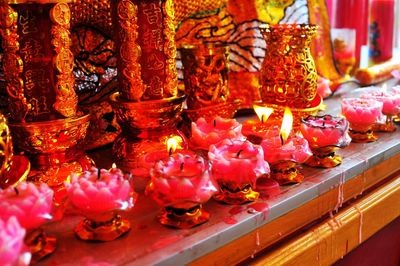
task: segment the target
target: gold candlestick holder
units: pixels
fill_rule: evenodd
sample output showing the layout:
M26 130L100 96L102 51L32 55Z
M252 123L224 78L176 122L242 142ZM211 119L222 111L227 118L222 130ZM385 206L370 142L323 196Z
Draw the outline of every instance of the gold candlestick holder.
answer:
M152 152L161 152L165 151L165 156L167 156L167 143L168 139L173 138L177 140L178 147L187 148L187 140L183 133L176 127L180 121L180 114L182 113L186 96L182 93L176 97L140 102L132 102L122 100L119 93L116 93L111 96L111 102L117 117L117 120L122 128L122 132L116 139L113 146L113 153L117 166L126 171L130 171L133 169L138 169L147 168L142 164L145 163L143 157ZM149 177L148 172L144 172L145 178ZM136 172L134 176L140 175Z
M274 164L271 164L271 178L278 182L281 185L289 184L294 183L300 183L304 180L304 175L299 171L298 167L298 163L293 161L280 161Z
M14 139L19 140L14 144L18 150L25 153L31 161L33 168L28 177L31 181L47 183L50 187L56 187L61 185L68 180L72 173L79 173L88 169L93 165L93 161L85 155L84 151L80 146L86 135L87 129L89 125L90 115L83 115L76 118L69 118L49 121L22 123L10 123L10 128Z

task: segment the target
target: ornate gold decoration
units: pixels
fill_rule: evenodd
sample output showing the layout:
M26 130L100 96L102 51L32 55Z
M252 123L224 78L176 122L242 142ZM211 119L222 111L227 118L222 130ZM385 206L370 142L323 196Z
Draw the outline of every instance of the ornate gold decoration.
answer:
M49 235L45 233L43 229L39 228L28 232L25 238L25 243L29 248L32 255L31 263L34 264L38 263L42 259L52 254L56 249L57 244L57 240L55 236Z
M278 25L268 25L260 27L262 33L267 44L267 48L260 75L260 81L261 85L260 92L263 102L283 105L296 108L303 108L310 107L311 102L315 99L317 92L317 80L318 76L310 49L311 42L317 31L317 26L313 25L280 24Z
M183 209L171 207L165 207L161 212L158 217L161 224L181 229L188 229L193 227L204 223L208 221L210 214L204 210L201 204L200 204L188 209Z
M120 1L117 1L115 27L119 37L117 39L120 45L119 54L118 71L120 74L118 77L120 84L120 89L122 93L127 100L138 101L141 99L146 89L141 77L141 66L139 62L139 59L141 55L141 48L137 42L138 36L138 22L137 18L138 8L137 4L129 0L124 0Z
M10 169L13 153L13 149L12 144L11 137L8 126L7 125L5 117L1 114L0 115L0 178L2 178L4 173Z
M290 6L296 1L294 0L255 0L255 4L258 17L264 22L271 24L278 24L283 18L285 14L285 9Z
M72 172L77 173L84 171L93 165L91 159L85 156L83 151L79 146L85 138L87 129L89 125L90 115L85 115L80 117L46 121L42 122L20 123L10 123L10 127L14 138L19 140L15 144L18 149L25 152L30 159L35 168L29 175L30 180L44 182L53 187L60 185L69 178Z
M178 81L176 65L176 54L175 35L175 31L176 25L175 20L174 5L172 0L167 0L163 2L163 12L164 16L163 25L164 29L163 31L165 40L164 41L164 53L166 57L166 64L165 71L166 73L164 91L165 89L167 97L173 97L177 95L178 91Z
M237 205L255 201L257 200L259 196L259 192L254 191L251 185L247 185L243 187L240 189L235 188L235 189L231 188L228 186L220 185L220 187L219 192L215 195L213 196L215 200L229 204L233 205Z
M73 73L74 61L74 57L70 49L71 43L69 29L70 25L71 13L67 3L56 3L50 11L50 18L54 24L51 29L52 39L52 44L54 48L55 54L53 61L54 66L59 73L56 77L57 81L55 86L56 96L56 100L53 108L65 117L73 117L76 113L78 98L74 89L74 81L75 81Z
M31 108L31 106L27 101L24 91L24 82L21 77L23 70L23 61L20 56L19 53L20 48L18 31L18 16L17 12L4 2L1 3L1 11L2 29L1 33L2 39L2 46L4 50L3 64L3 68L5 75L5 79L7 83L7 90L8 94L12 99L10 102L9 109L13 114L13 118L19 121L23 121L26 115Z

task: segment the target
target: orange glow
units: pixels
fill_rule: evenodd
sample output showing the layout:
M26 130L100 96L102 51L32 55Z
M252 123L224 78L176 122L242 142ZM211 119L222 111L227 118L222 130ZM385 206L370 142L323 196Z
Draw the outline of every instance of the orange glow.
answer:
M292 129L293 121L293 116L291 111L290 108L286 107L284 112L284 116L283 118L281 127L280 132L280 137L282 141L282 144L284 144L287 140L289 136Z
M175 152L176 148L177 150L178 143L175 137L174 137L167 139L167 150L169 154L170 155Z
M273 113L273 109L272 108L264 107L256 105L253 105L253 108L258 117L262 123L266 122L271 114Z

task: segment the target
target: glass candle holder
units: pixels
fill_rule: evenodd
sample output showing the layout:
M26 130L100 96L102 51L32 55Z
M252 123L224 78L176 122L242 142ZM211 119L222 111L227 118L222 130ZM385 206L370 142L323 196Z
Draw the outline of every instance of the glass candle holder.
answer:
M56 250L56 237L47 235L40 227L44 224L52 219L53 197L53 190L43 183L38 186L32 183L23 182L15 187L10 187L4 190L0 191L0 218L3 219L13 216L17 218L19 222L27 231L24 242L29 248L32 255L32 264L51 254Z
M161 224L177 228L184 229L190 228L201 224L209 220L209 213L203 209L202 205L210 199L217 191L217 186L211 177L210 167L203 157L192 154L177 153L157 162L151 170L151 182L147 188L146 192L152 196L152 197L163 209L157 218Z
M382 103L383 105L382 109L382 113L386 116L386 120L384 124L378 126L376 130L386 132L392 132L396 130L396 126L393 122L393 117L400 112L400 95L393 93L380 90L378 91L374 91L369 93L363 94L360 97L364 99L373 99L378 101Z
M314 167L330 168L339 165L342 161L342 157L334 152L341 148L347 147L351 141L351 139L348 133L349 128L349 124L346 119L329 115L322 116L310 116L306 119L302 119L301 130L302 134L309 144L314 155L306 161L307 165Z
M77 236L83 240L111 241L121 236L129 231L131 227L129 221L121 217L121 213L132 208L136 200L136 196L130 183L128 176L124 175L120 169L112 168L109 170L93 168L79 176L73 175L70 183L65 184L67 191L69 200L73 206L81 212L86 218L77 225L74 230Z
M283 141L282 136L275 134L277 135L264 139L260 144L264 151L264 157L271 167L271 178L275 179L280 185L303 182L304 176L298 169L297 165L306 162L312 154L307 140L302 137L297 135L291 136L285 141Z
M264 159L264 154L262 149L259 145L255 145L248 141L226 139L215 145L211 145L209 151L208 156L212 166L213 178L218 182L220 189L218 193L214 197L217 201L221 201L230 204L241 204L257 200L260 194L254 190L256 186L256 182L258 178L268 176L270 172L269 165Z
M352 71L356 63L355 47L356 35L356 30L347 28L332 28L331 31L331 35L334 55L335 61L336 59L336 64L339 70L342 74L349 75Z
M382 112L383 103L377 101L373 99L349 98L344 98L341 103L342 113L350 123L350 129L349 134L353 142L359 142L361 143L378 141L378 137L374 134L373 130L373 126L377 119L381 116Z

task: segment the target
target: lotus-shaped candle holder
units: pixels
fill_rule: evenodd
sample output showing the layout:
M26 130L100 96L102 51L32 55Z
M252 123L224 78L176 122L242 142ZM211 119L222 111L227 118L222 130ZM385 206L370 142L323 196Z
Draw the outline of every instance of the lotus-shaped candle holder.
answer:
M339 165L342 161L342 157L334 152L338 149L347 147L350 143L351 139L348 133L349 127L349 123L345 118L335 117L328 115L322 116L310 116L304 119L302 119L300 128L303 136L308 142L311 148L313 155L306 162L307 165L314 167L330 168Z
M353 142L359 142L361 143L378 141L378 137L374 134L373 130L373 126L382 113L383 103L372 99L350 98L344 98L341 103L342 113L350 123L350 129L349 134Z
M129 221L121 217L121 213L132 208L136 200L136 196L130 183L128 176L123 174L122 171L116 168L111 168L109 171L104 169L98 169L93 167L88 171L84 172L81 176L73 175L70 183L65 184L67 191L69 200L72 205L83 214L86 218L77 225L74 231L79 238L83 240L111 241L121 236L129 231L131 227Z
M26 234L26 230L20 225L16 217L12 217L4 220L0 219L0 265L29 265L31 257L30 253L26 251L24 244L24 239Z
M53 190L43 183L38 186L32 183L22 182L15 187L10 187L4 190L0 191L0 218L4 220L9 217L14 216L18 219L19 223L27 230L27 234L25 238L25 244L29 247L32 254L32 262L36 262L54 252L56 248L56 238L52 236L47 235L40 227L44 224L52 219L53 199Z
M210 199L218 190L216 185L211 176L209 164L200 156L192 154L176 153L165 159L158 161L151 170L151 182L147 188L146 192L152 196L152 197L163 209L158 218L161 224L183 229L190 228L208 221L209 217L209 213L203 209L202 205Z
M211 145L208 155L210 161L212 165L213 178L216 180L220 187L219 193L214 196L215 199L229 204L241 204L257 200L259 196L259 193L255 191L256 182L258 178L268 176L270 172L269 165L264 159L264 154L262 148L247 141L227 139L215 145Z

